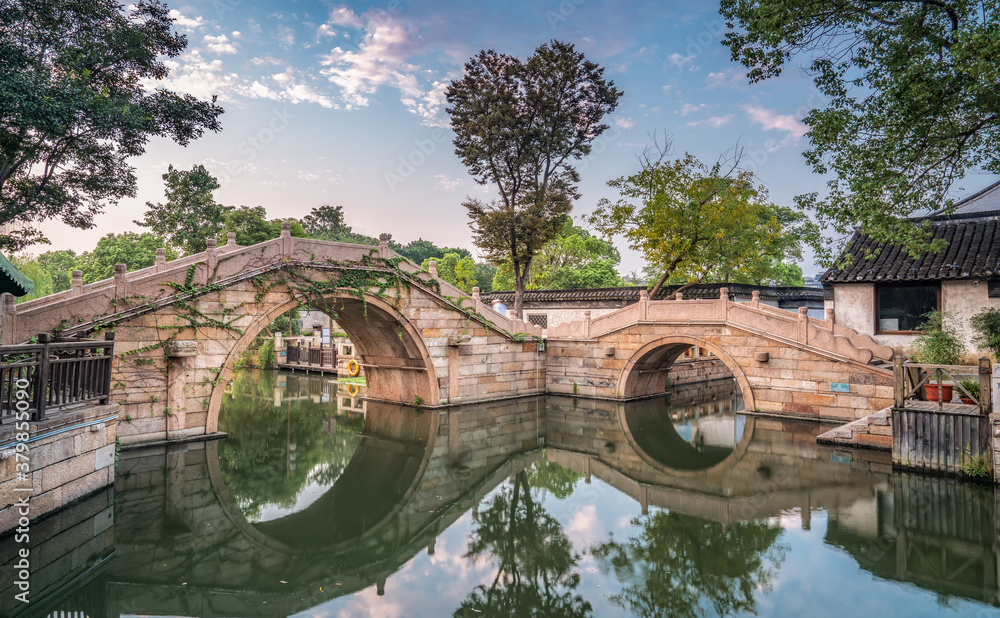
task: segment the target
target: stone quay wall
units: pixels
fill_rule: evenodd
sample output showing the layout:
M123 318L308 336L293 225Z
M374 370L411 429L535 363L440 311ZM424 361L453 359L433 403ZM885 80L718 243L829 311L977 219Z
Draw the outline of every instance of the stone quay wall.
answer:
M18 475L16 454L17 434L14 423L0 426L0 532L16 528L20 515L18 501L25 495L29 496L29 516L32 521L113 483L119 406L115 404L88 408L82 411L57 414L43 421L32 421L29 426L29 436L27 456L30 470L26 478Z

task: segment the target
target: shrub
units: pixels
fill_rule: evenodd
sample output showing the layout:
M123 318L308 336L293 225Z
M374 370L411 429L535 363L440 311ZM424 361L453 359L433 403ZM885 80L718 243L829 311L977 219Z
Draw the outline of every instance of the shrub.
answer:
M927 313L927 320L919 329L922 333L914 340L914 359L920 363L943 365L956 365L960 364L965 353L964 346L953 329L944 325L945 313L938 311Z
M266 369L273 369L276 364L276 357L273 338L269 338L264 341L260 347L258 355L259 363L260 367Z
M972 317L970 323L976 335L972 341L983 349L989 350L993 357L1000 359L1000 308L987 308Z

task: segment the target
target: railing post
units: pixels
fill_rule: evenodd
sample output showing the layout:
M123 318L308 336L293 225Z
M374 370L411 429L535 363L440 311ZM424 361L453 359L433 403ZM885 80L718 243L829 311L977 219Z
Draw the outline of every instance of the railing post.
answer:
M755 309L759 309L760 304L760 300L759 298L760 294L758 290L752 290L751 297L750 306Z
M379 251L381 259L387 259L389 256L389 249L388 242L390 235L386 233L381 233L379 236Z
M210 283L214 280L215 273L218 262L217 247L217 241L213 238L206 237L206 282L205 280L206 285Z
M722 308L721 316L724 323L728 321L729 295L729 287L721 287L720 290L719 298Z
M903 361L903 357L897 354L893 358L894 392L894 403L896 407L903 407L905 403L905 397L906 387Z
M583 338L590 338L591 322L591 310L584 311L584 329Z
M119 300L124 300L128 295L127 266L123 263L119 263L115 265L114 283L115 281L115 298Z
M978 374L979 390L980 412L983 416L990 414L992 410L992 369L990 359L985 357L979 359L979 376Z
M115 338L115 331L106 331L104 334L105 341L112 342L111 347L107 349L107 357L104 361L104 373L101 377L102 382L101 387L104 395L99 402L103 405L110 403L110 391L111 377L113 369L114 349L113 343Z
M639 293L639 321L645 321L648 315L649 295L647 289L641 289Z
M81 270L72 270L71 287L71 295L75 297L83 294L83 276Z
M166 252L165 248L157 248L155 260L154 265L154 272L161 272L166 269Z
M280 239L281 241L281 253L284 258L290 258L292 254L292 238L290 234L290 222L284 221L281 225Z
M40 421L45 419L45 413L47 404L49 375L50 368L49 361L49 357L51 338L50 333L41 333L37 335L38 342L42 345L42 349L39 353L39 363L36 375L36 391L35 389L36 400L35 404L36 410L35 420Z
M808 344L808 322L809 324L808 308L804 306L798 308L798 336L799 341L805 344Z

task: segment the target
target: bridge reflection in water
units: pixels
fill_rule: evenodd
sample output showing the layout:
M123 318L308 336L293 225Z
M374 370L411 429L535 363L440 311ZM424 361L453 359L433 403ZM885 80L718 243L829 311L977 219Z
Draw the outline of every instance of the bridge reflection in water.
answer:
M371 587L407 607L405 579L394 588L389 577L422 554L434 555L437 538L447 530L468 527L463 569L492 564L488 576L472 581L446 613L464 616L523 614L600 615L608 588L591 588L579 562L586 553L618 584L610 602L638 614L690 615L752 611L774 583L791 548L782 535L789 513L807 531L818 512L826 523L825 544L846 551L861 568L885 580L907 581L941 596L997 604L998 537L995 489L895 473L883 462L852 461L844 454L815 444L816 425L743 416L739 389L727 380L674 387L671 397L624 404L557 396L426 412L371 402L359 407L326 377L265 374L244 375L229 388L219 426L230 434L228 440L122 453L115 487L32 526L32 611L42 615L57 610L89 615L280 616L303 612ZM582 486L635 515L632 539L607 532L584 547L570 541L567 524L554 516L559 501L583 499ZM25 608L14 601L10 578L5 576L0 594L0 615L15 615ZM15 556L16 545L10 536L0 542L0 556Z

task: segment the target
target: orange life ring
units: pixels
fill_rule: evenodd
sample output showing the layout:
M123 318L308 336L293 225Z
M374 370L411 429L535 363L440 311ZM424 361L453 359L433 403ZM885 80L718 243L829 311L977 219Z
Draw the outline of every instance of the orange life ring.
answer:
M348 394L352 397L354 397L358 395L359 391L359 386L355 384L351 384L349 385L348 386Z
M350 376L355 377L359 375L360 371L360 366L357 361L352 359L348 362L347 367L348 372Z

